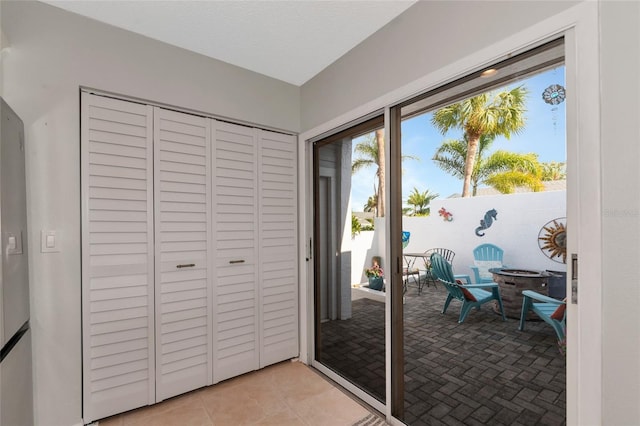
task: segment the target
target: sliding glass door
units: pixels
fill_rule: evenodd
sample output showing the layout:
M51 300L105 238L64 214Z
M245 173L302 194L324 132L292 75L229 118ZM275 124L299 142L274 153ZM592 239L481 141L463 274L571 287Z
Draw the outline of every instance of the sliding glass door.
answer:
M392 414L409 425L454 424L547 424L564 422L566 405L565 360L562 351L562 337L533 313L526 317L526 332L518 331L525 289L547 297L558 307L566 294L566 155L564 57L563 39L559 39L504 61L392 108L390 175L393 188L390 207L392 256L402 267L404 297L392 304L392 383ZM447 261L460 284L474 284L466 290L455 282L444 286L430 262L431 253L438 253ZM481 257L490 247L500 251L504 259ZM398 249L401 231L406 235L402 250ZM502 268L493 274L488 268ZM467 306L478 308L465 312Z
M319 364L357 387L380 402L385 401L385 282L383 256L384 248L383 229L383 188L380 184L380 165L384 151L384 136L382 116L378 116L314 143L314 180L315 276L314 290L315 300L315 361ZM359 184L354 185L354 178L367 181L366 190Z
M509 58L387 109L387 135L382 114L359 122L314 142L314 253L315 339L314 364L378 409L388 406L393 417L411 425L445 424L509 424L519 421L534 424L561 423L565 421L566 398L564 342L551 328L531 315L526 318L526 331L518 331L524 289L561 301L566 289L566 158L565 93L564 42L561 38ZM511 278L500 281L484 266L499 267L496 260L476 257L475 248L488 245L501 249L505 263L521 275L539 275L544 280L527 284ZM485 286L468 288L474 298L461 291L450 292L431 267L430 254L442 254L459 282ZM470 313L461 308L477 301ZM500 294L501 306L492 294Z

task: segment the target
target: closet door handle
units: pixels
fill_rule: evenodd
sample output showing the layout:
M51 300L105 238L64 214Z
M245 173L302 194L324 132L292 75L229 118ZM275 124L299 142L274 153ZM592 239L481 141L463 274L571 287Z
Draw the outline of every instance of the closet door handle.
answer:
M229 261L230 264L234 264L243 263L246 261L244 260L233 260Z
M179 264L175 267L179 268L193 267L197 266L193 263L189 264Z

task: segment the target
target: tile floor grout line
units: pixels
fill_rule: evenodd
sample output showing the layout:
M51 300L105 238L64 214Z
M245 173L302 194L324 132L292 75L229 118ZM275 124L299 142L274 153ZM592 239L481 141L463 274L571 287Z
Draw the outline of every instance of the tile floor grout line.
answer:
M213 395L225 395L229 397L228 392L244 386L254 387L256 392L276 393L282 404L281 408L271 412L268 405L269 401L262 399L258 393L251 395L260 418L255 420L248 418L243 422L239 419L233 426L254 425L269 422L271 417L281 415L303 426L316 426L327 423L326 414L335 408L337 414L344 408L342 422L338 421L334 424L342 426L351 426L354 422L358 422L372 414L379 418L365 403L347 393L341 386L311 367L301 362L285 361L229 380L219 394L214 389L223 383L203 387L152 405L146 406L110 417L99 421L100 426L130 426L148 424L158 424L175 426L183 415L198 416L200 422L213 426L217 424L208 407L215 408L207 404L206 391L213 390ZM304 380L317 389L298 402L295 397L296 387L305 386ZM308 417L303 414L310 407L300 408L315 403L312 398L319 398L322 404L327 404L324 409L310 411ZM290 383L293 394L288 394L282 383ZM350 418L359 416L362 410L362 417L352 421Z
M311 366L303 363L306 367L326 381L345 395L353 401L357 403L371 414L382 420L386 423L386 417L364 401L362 400L335 381L318 370Z
M197 390L197 397L201 404L203 409L204 409L205 413L211 424L211 426L215 426L215 423L213 419L209 413L209 411L206 406L201 394L203 389L207 388L205 387ZM213 384L206 387L212 386L216 386Z

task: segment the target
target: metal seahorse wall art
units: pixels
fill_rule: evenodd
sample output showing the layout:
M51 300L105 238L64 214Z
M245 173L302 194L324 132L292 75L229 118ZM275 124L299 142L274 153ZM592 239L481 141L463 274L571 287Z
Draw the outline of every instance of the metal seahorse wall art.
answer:
M479 231L488 229L492 224L494 220L497 220L497 212L494 208L485 213L484 218L480 220L480 226L475 229L475 234L480 237L484 236L486 234Z

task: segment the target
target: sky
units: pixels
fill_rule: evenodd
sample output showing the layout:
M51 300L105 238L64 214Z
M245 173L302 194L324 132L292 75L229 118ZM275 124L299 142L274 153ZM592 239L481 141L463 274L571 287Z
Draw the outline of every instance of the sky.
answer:
M488 153L501 149L521 153L537 153L540 162L566 162L565 125L565 101L556 106L544 102L542 94L546 88L553 84L565 85L564 66L560 66L507 86L507 90L521 84L528 88L526 120L526 126L520 134L511 136L510 141L503 137L496 137ZM419 160L407 159L403 161L403 173L402 178L403 202L406 206L406 198L415 186L421 193L428 189L430 193L437 193L441 199L462 192L462 180L455 178L437 167L432 158L436 150L446 139L462 139L462 131L455 129L443 135L431 125L432 111L403 121L401 130L402 134L402 155L418 156ZM375 167L366 167L352 176L352 211L361 211L368 198L374 194ZM361 137L354 139L353 148L365 138ZM354 152L353 159L357 158L358 154Z

